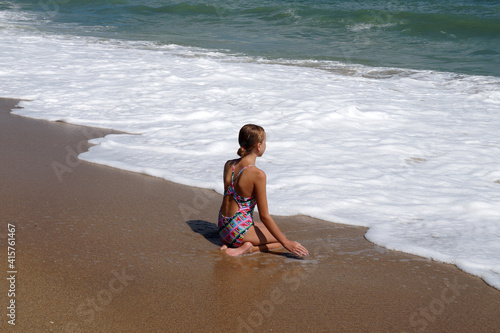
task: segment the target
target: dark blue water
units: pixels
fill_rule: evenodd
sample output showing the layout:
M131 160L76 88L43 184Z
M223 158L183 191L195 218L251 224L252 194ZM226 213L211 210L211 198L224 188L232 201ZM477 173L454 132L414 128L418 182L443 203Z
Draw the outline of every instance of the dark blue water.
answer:
M95 0L63 0L11 1L0 2L0 10L31 14L37 19L29 23L40 30L73 35L85 35L132 40L143 40L223 50L227 52L271 59L323 60L377 66L435 70L471 74L500 76L500 1L465 1L461 0L425 1L354 1L276 0L254 1L226 0L201 1Z

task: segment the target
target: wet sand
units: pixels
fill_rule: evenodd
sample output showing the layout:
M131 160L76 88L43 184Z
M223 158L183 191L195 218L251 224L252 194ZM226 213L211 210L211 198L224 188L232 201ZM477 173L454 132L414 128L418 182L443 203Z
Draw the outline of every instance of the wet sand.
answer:
M484 283L481 279L467 274L453 266L382 248L364 240L365 228L336 224L301 216L275 218L287 237L301 242L312 254L301 261L283 251L232 258L218 251L220 244L215 226L221 196L213 191L180 185L156 178L77 160L76 154L89 148L88 138L109 134L113 131L31 119L9 114L9 109L16 106L17 100L0 99L0 201L1 268L7 277L7 224L15 225L16 278L15 297L7 297L10 282L2 278L1 288L3 313L0 331L17 332L494 332L500 331L500 292ZM15 299L15 326L8 324L8 308L10 299Z

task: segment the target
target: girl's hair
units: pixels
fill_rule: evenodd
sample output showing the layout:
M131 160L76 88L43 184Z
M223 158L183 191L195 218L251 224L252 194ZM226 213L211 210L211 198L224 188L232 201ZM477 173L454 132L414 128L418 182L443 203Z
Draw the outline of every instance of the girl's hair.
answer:
M260 126L252 124L248 124L243 126L240 130L238 139L240 147L237 153L240 157L244 157L249 154L252 149L259 143L263 142L265 137L265 133L264 129Z

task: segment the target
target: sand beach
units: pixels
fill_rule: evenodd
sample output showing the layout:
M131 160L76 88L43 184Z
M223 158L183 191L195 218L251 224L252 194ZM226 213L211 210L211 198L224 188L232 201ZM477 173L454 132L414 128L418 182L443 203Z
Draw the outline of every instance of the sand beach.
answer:
M11 283L5 278L1 282L3 317L0 328L3 332L500 332L500 292L476 277L465 273L453 266L379 247L365 240L366 228L331 223L304 216L284 217L276 216L275 220L287 236L302 243L312 254L301 260L283 251L230 258L221 251L215 222L222 197L213 191L176 184L162 179L81 161L76 156L90 147L87 140L114 132L109 130L27 118L9 114L19 101L2 97L0 101L0 190L1 266L5 277L15 275L15 295L7 296ZM14 238L15 274L8 273L8 238ZM9 323L9 304L15 300L14 325ZM9 227L16 231L9 236Z

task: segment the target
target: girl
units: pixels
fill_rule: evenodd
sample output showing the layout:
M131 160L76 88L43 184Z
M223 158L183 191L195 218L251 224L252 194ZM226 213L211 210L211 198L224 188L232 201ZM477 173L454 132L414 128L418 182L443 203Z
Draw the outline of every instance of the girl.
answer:
M266 174L255 166L256 158L264 154L266 147L266 135L264 129L258 125L248 124L241 128L239 135L239 141L240 147L237 153L241 158L226 162L223 175L225 192L219 214L218 226L223 245L220 249L233 256L262 251L268 251L282 247L299 256L308 255L308 251L298 242L288 240L275 223L269 213L266 194ZM262 222L253 222L253 211L256 204L258 207L259 215Z

